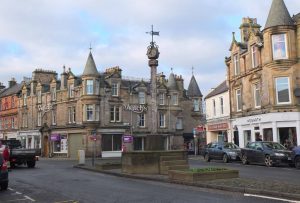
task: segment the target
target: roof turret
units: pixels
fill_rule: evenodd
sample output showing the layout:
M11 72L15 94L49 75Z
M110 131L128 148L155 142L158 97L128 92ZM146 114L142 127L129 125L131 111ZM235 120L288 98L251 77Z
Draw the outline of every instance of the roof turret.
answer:
M91 75L95 76L99 76L99 73L96 67L93 57L91 52L90 52L86 63L85 70L84 68L83 76Z
M187 94L190 97L202 97L202 94L195 78L193 74L192 77L190 81L190 83L188 87Z
M286 6L284 2L284 0L273 0L271 7L265 27L265 29L275 26L286 25L293 25L294 23L293 19L292 19Z
M171 90L178 90L177 84L175 78L175 76L172 72L169 77L169 79L167 85L168 89Z

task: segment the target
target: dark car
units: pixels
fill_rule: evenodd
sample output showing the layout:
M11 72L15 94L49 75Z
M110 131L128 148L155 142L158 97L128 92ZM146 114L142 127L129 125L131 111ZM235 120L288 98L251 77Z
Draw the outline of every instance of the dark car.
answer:
M279 143L275 142L256 141L258 142L254 142L248 143L246 147L241 149L242 163L245 164L251 163L264 164L269 167L274 166L272 165L287 164L292 165L291 151L286 149L284 146Z
M8 169L7 165L2 156L2 154L0 154L0 184L1 190L6 190L8 187Z
M293 148L292 153L292 157L291 155L292 160L294 163L296 168L299 169L300 169L300 146Z
M211 159L222 160L226 163L232 160L239 160L240 158L240 148L236 145L232 143L220 143L212 142L214 143L209 143L204 150L204 158L208 163Z

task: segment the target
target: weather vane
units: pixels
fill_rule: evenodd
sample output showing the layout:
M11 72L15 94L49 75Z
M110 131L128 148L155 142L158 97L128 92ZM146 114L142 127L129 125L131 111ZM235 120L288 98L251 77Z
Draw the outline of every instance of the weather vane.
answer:
M90 47L89 48L91 53L92 47L90 42Z
M153 31L153 25L151 25L151 31L150 32L146 32L146 34L150 34L152 37L151 45L154 45L153 36L155 35L159 36L159 31Z

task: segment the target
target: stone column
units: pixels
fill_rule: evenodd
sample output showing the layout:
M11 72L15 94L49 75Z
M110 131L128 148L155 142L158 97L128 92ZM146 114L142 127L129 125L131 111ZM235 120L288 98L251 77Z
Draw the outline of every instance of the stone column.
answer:
M149 62L149 66L151 69L151 80L150 84L151 100L151 117L152 121L151 132L153 134L157 134L157 126L158 121L157 108L157 91L156 86L157 88L156 78L157 72L158 60L154 59L150 59Z

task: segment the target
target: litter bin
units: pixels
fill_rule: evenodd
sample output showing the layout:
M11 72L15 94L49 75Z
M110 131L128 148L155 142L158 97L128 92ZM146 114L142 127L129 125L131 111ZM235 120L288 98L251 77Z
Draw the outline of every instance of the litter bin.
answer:
M85 151L83 150L78 150L78 159L79 163L77 164L81 165L85 165Z

